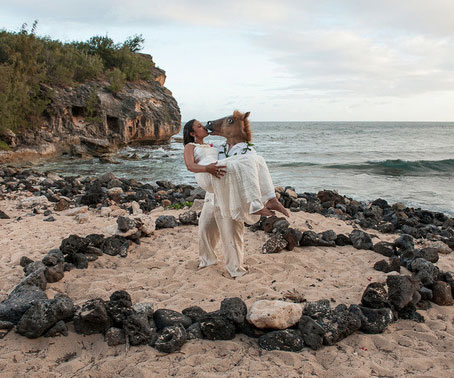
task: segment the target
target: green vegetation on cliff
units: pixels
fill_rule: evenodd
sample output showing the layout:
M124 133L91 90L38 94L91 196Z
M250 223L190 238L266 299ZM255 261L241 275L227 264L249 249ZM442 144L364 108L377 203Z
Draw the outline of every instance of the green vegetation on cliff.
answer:
M115 93L119 92L127 81L144 80L152 80L151 69L154 65L151 59L136 53L141 50L144 40L141 35L132 36L122 43L116 43L110 38L106 36L95 36L84 42L75 42L65 43L45 37L40 37L35 34L37 24L36 20L29 32L25 23L18 33L0 30L0 134L8 129L14 131L39 125L39 120L43 115L52 95L51 87L70 86L96 79L105 79L109 81L111 90Z

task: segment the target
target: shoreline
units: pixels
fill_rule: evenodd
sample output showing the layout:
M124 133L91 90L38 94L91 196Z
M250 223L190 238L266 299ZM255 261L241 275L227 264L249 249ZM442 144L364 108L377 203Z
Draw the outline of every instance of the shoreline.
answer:
M454 371L453 356L450 346L454 339L452 307L433 305L431 309L422 311L427 323L400 320L391 324L383 334L371 335L355 333L332 347L324 347L316 352L306 349L299 353L260 351L255 341L240 334L230 341L193 340L184 345L180 353L163 356L148 346L133 347L126 352L124 346L108 347L101 335L79 336L70 326L68 337L28 339L11 332L5 336L1 349L6 359L0 361L6 376L13 376L12 368L27 370L33 374L67 375L77 371L81 374L122 374L128 367L131 375L146 376L149 372L181 375L196 374L209 376L225 372L239 376L275 376L284 370L286 375L352 376L427 374L442 376ZM341 303L352 304L359 303L365 287L372 281L383 281L391 274L373 270L373 264L384 257L372 251L357 250L350 246L336 247L298 247L291 251L268 255L261 253L261 247L269 237L263 232L245 231L246 263L250 268L250 274L234 281L223 276L224 268L222 259L212 267L197 272L197 226L182 226L178 228L156 230L139 245L134 245L125 259L105 255L82 270L70 270L61 281L50 284L47 292L50 298L59 293L68 294L78 304L97 297L107 300L114 290L128 290L134 302L153 302L157 308L167 308L180 311L189 306L200 305L207 311L215 311L224 297L240 296L250 307L255 299L282 299L287 292L295 290L309 301L327 298L335 305ZM0 220L2 250L7 251L2 257L1 299L24 277L19 263L19 256L26 255L34 260L41 258L70 234L113 233L118 215L130 216L128 202L112 203L104 207L87 207L84 218L66 213L74 206L58 212L54 207L60 202L49 202L46 206L56 220L44 223L43 204L36 206L36 215L26 202L35 196L19 196L13 193L10 198L2 198L0 209L11 215L11 219ZM304 211L291 212L290 224L297 229L321 232L331 229L338 233L350 233L356 223ZM153 221L160 215L178 215L186 211L167 209L157 206L148 213L137 215ZM439 267L444 270L454 270L450 255L440 255ZM379 240L392 242L398 235L373 232ZM14 366L7 362L13 355L19 362ZM70 192L68 199L78 196ZM160 185L161 197L165 188ZM58 180L53 174L48 179ZM389 359L389 353L393 353L394 359ZM404 274L411 273L402 267Z

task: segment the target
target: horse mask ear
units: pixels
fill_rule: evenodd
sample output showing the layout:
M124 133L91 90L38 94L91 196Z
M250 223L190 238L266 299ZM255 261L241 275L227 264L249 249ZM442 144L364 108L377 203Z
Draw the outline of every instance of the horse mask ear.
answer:
M243 120L246 120L250 114L250 112L246 112L243 117Z

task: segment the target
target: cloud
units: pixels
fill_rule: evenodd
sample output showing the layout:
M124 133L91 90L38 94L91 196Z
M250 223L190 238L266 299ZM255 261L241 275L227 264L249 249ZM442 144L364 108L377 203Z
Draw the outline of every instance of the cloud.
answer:
M230 102L241 101L246 104L263 104L271 109L278 103L281 107L293 106L292 115L302 110L295 105L299 99L310 100L317 111L323 112L323 105L335 103L339 109L360 107L363 102L375 103L380 111L389 104L390 98L396 105L401 99L408 107L413 98L416 104L427 103L440 110L436 99L443 97L443 105L454 96L454 24L452 20L454 0L387 0L375 1L343 0L190 0L131 0L126 2L118 0L40 1L15 0L2 4L1 21L9 18L19 24L39 19L38 32L42 31L58 38L85 39L90 35L107 33L115 39L142 32L146 40L145 50L157 56L156 63L167 70L169 86L182 104L192 111L216 112ZM392 114L397 114L398 107L394 105ZM195 87L198 91L197 96L192 95ZM450 116L446 110L444 117Z

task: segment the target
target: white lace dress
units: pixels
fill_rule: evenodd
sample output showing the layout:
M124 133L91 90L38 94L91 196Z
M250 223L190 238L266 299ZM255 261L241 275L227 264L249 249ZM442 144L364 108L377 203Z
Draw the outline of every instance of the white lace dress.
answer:
M195 173L196 182L207 192L214 193L215 198L214 203L219 209L223 217L227 217L250 224L257 222L260 216L251 214L262 209L267 200L275 197L274 186L266 163L262 157L256 154L249 154L233 156L219 161L218 165L226 166L226 173L223 177L219 179L208 173ZM218 161L218 149L207 145L194 144L194 161L200 165L207 165Z

